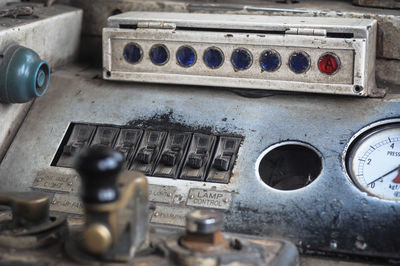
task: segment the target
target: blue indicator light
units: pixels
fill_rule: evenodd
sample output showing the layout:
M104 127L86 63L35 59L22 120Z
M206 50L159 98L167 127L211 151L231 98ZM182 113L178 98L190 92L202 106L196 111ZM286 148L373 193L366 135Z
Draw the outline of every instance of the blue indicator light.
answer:
M306 53L302 52L296 52L291 55L289 59L289 66L292 71L296 73L304 73L309 69L310 65L310 61L309 57Z
M160 44L156 44L155 46L154 44L150 50L150 51L149 55L152 62L156 65L163 65L167 63L169 59L169 53L167 48L166 47L166 46Z
M242 48L239 48L234 50L231 57L231 61L233 65L236 70L243 70L247 69L252 65L252 61L253 61L251 53L246 49Z
M183 46L179 48L176 54L176 58L178 62L178 64L182 66L183 67L189 67L193 65L196 62L197 58L195 50L191 47L187 46Z
M214 69L218 68L223 64L224 60L224 56L222 52L219 48L215 47L210 47L204 52L203 59L206 65L211 68Z
M279 53L275 51L271 50L267 50L263 52L260 57L260 65L263 70L270 72L276 71L281 65L281 59Z
M132 64L136 64L137 63L142 59L143 53L142 49L141 48L138 44L134 43L130 43L126 45L123 52L123 57L124 55L125 60Z

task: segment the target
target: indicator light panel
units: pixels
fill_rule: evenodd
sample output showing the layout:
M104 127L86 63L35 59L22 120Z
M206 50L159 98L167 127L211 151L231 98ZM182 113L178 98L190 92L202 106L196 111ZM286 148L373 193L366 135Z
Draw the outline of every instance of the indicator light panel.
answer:
M376 21L369 19L324 18L323 23L320 18L307 17L239 16L224 14L201 14L142 12L129 12L110 17L107 26L103 32L103 78L110 80L117 80L233 88L288 91L380 97L384 95L385 90L376 88L375 79ZM154 65L163 66L156 69Z

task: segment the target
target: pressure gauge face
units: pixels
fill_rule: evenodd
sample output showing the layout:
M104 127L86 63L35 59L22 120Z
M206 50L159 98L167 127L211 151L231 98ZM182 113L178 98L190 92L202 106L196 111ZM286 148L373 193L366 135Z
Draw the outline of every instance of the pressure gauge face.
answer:
M361 190L365 191L371 195L387 200L400 200L400 122L378 126L370 129L366 131L354 140L350 145L350 150L346 159L347 169L352 179Z

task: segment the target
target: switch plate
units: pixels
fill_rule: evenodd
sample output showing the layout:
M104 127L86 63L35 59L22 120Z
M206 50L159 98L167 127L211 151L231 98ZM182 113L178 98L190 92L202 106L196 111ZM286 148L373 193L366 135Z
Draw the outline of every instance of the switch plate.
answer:
M115 144L114 149L122 154L123 154L125 162L125 167L123 168L128 168L127 166L131 160L135 155L140 142L141 138L143 134L143 130L137 129L121 129L120 133Z
M221 136L218 143L207 178L208 183L209 182L228 183L231 175L234 164L236 160L237 153L241 142L241 138L231 137L225 137Z
M98 127L95 134L90 146L99 145L105 146L112 147L119 132L119 128L107 127Z
M207 173L207 169L211 159L216 140L216 136L200 134L194 133L191 144L185 160L184 166L180 178L182 179L195 180L200 181L204 181Z
M83 147L89 146L89 144L95 131L96 127L92 125L80 124L74 124L73 127L72 132L69 138L67 143L62 148L62 153L56 165L62 167L72 167L75 154L79 152Z
M157 162L156 168L153 174L153 176L173 178L177 178L181 167L184 160L188 144L189 144L191 133L185 132L170 132L167 138L166 142Z
M139 171L147 175L151 175L155 166L156 161L164 143L164 141L168 133L164 131L159 131L145 130L143 137L137 152L129 169L130 170L134 170Z

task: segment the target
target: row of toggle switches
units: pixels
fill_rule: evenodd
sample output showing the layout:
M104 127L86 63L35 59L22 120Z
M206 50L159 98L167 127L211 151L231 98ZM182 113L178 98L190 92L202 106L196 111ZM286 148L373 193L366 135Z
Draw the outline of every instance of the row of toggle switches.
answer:
M102 126L86 124L71 124L62 142L52 165L62 167L72 167L74 155L84 147L98 145L108 146L122 153L125 159L125 168L142 172L148 176L171 178L221 183L228 183L231 176L233 168L242 139L241 137L221 136L211 135L193 132L164 131L156 130L146 130L134 128L123 128L115 126Z

